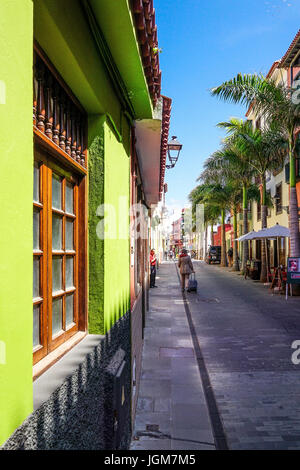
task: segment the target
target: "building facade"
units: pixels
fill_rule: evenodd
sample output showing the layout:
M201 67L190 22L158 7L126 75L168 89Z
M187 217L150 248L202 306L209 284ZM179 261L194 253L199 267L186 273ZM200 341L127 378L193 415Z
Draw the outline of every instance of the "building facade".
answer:
M270 204L267 210L267 226L270 227L277 223L285 227L289 227L289 159L287 155L283 167L277 171L267 172L266 179L266 190ZM289 241L286 237L279 240L271 240L267 241L268 251L268 265L275 268L279 263L286 267L289 254ZM287 87L291 86L291 74L295 73L288 69L285 58L288 52L282 60L275 61L268 72L267 76L273 79L276 83L280 83ZM257 231L262 228L260 203L252 201L251 206L251 218L252 220L251 229ZM252 240L249 244L251 258L257 260L261 260L261 242ZM245 116L252 121L254 127L260 127L265 125L262 117L255 115L251 105Z
M169 237L169 243L170 249L174 252L172 253L178 254L179 252L183 247L183 239L182 228L183 220L182 215L181 217L173 222L172 223L172 228Z
M0 8L2 21L0 95L1 140L4 144L3 172L4 180L1 195L2 224L5 229L1 231L0 344L0 443L4 449L104 449L127 448L130 438L139 384L144 319L147 310L149 233L152 206L158 203L162 196L171 106L171 100L161 96L161 77L157 45L157 31L153 1L57 0L2 0ZM140 210L131 209L134 203Z

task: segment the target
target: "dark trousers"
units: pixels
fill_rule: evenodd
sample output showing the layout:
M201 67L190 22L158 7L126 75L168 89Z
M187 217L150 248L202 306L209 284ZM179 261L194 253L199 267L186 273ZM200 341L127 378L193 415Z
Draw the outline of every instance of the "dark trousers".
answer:
M151 266L150 277L150 287L154 287L155 285L156 270L156 266Z

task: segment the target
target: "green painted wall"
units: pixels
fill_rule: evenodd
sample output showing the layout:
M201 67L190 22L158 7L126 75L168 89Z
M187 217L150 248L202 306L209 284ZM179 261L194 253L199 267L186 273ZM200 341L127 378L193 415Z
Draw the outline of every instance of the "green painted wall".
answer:
M1 158L1 174L0 211L1 219L0 242L0 411L0 446L33 409L32 396L32 253L33 238L32 231L33 163L32 114L32 48L33 26L33 7L32 0L1 0L0 5L0 135L2 153Z
M2 173L0 207L1 220L0 247L0 446L32 411L32 242L33 145L32 132L32 41L34 36L39 42L89 114L89 332L103 334L128 310L130 290L129 277L129 219L130 129L125 117L121 114L121 108L90 36L77 0L0 0L0 140L2 144ZM104 201L116 209L116 236L111 239L100 240L95 233L100 219L96 213L98 206ZM104 115L110 113L117 129L117 133ZM119 195L123 200L123 207L119 207ZM123 237L119 237L119 227L122 227ZM122 143L118 137L118 133L122 134Z
M111 204L116 208L116 216L119 221L119 196L127 197L129 205L129 176L130 130L117 97L93 40L78 0L34 0L34 36L88 113L89 117L89 333L104 334L116 320L128 309L129 301L129 239L100 240L95 232L101 217L96 215L97 207L104 202ZM144 76L139 70L140 77L135 79L140 89L138 101L139 110L144 109L151 115L151 105ZM142 69L136 42L132 39L130 48L126 46L123 52L136 67ZM127 2L122 0L122 9L118 13L124 17L124 29L128 32L132 25ZM128 233L128 211L121 210L121 224ZM125 47L125 43L121 41L120 47ZM121 134L122 142L118 139ZM109 122L112 118L113 125Z
M104 126L105 146L105 178L104 197L105 203L111 205L115 210L116 219L115 232L115 237L106 236L104 244L105 257L104 261L105 265L104 278L104 323L105 333L124 314L128 311L130 303L130 285L129 218L130 182L130 131L126 120L123 124L123 143L118 142L115 134L107 122Z
M96 334L105 334L118 319L128 311L130 302L129 257L129 206L130 188L129 184L130 160L130 129L125 120L122 125L122 143L105 117L94 116L89 118L89 333Z
M120 131L121 122L120 105L110 78L102 63L102 59L96 47L79 0L34 0L34 36L88 113L93 114L102 114L109 113ZM135 36L131 17L127 0L107 2L100 2L96 0L93 5L105 31L106 39L117 64L122 67L123 78L128 86L128 92L132 100L137 118L152 118L152 106Z
M113 87L96 48L78 0L34 0L34 36L81 103L89 114L89 168L90 172L89 179L89 332L102 334L127 310L129 302L129 241L115 239L102 241L98 239L95 231L100 219L96 214L97 207L104 202L113 204L118 215L119 195L127 197L129 202L129 166L130 130ZM145 87L139 98L140 109L146 108L151 115L151 106L143 73L139 79L141 88ZM129 60L134 61L137 67L141 67L136 44L132 39L132 47L123 49ZM132 27L127 3L122 0L123 8L119 13L123 15L126 28ZM128 223L127 212L121 224ZM112 121L114 125L104 123L105 119L100 117L106 115L106 122ZM119 270L120 259L125 270ZM125 43L121 42L119 47L124 47ZM123 263L124 258L128 261L127 265ZM103 162L103 151L106 156ZM122 143L118 137L122 135Z
M78 0L34 0L34 36L71 89L88 113L93 114L102 114L109 112L113 117L118 126L120 118L119 104L109 77L104 69L87 24L83 15L83 11Z
M134 21L129 4L131 0L89 0L95 14L97 20L101 28L115 61L124 81L128 88L129 94L136 113L137 118L152 118L153 110L147 83L139 50L139 46L135 31Z

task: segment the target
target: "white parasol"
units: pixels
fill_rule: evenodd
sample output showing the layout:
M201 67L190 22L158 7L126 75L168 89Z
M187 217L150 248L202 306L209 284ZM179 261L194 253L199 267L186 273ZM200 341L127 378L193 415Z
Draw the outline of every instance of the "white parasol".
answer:
M282 226L277 223L275 225L269 228L265 228L257 232L255 237L254 238L254 239L258 239L265 240L265 248L267 253L267 239L277 239L277 257L278 267L280 262L279 249L279 238L290 237L290 230L286 227ZM267 264L268 262L268 256L267 258ZM267 268L268 270L268 265Z
M282 226L277 223L273 227L267 228L265 228L257 232L254 238L255 239L264 239L277 238L290 237L290 230L286 227Z
M258 232L252 231L245 234L238 238L236 240L240 242L245 241L252 240L256 237L257 233Z

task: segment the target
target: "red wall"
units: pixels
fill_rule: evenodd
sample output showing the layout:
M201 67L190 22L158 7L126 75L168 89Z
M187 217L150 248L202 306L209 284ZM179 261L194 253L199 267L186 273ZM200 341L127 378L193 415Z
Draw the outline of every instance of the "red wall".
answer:
M213 245L217 246L221 246L221 232L222 226L219 226L217 230L217 233L214 234L213 241ZM232 230L232 225L230 224L225 224L225 231L227 232Z
M300 67L293 67L293 80L295 79L300 70ZM287 74L288 83L287 83L290 88L291 84L291 70L289 67Z

